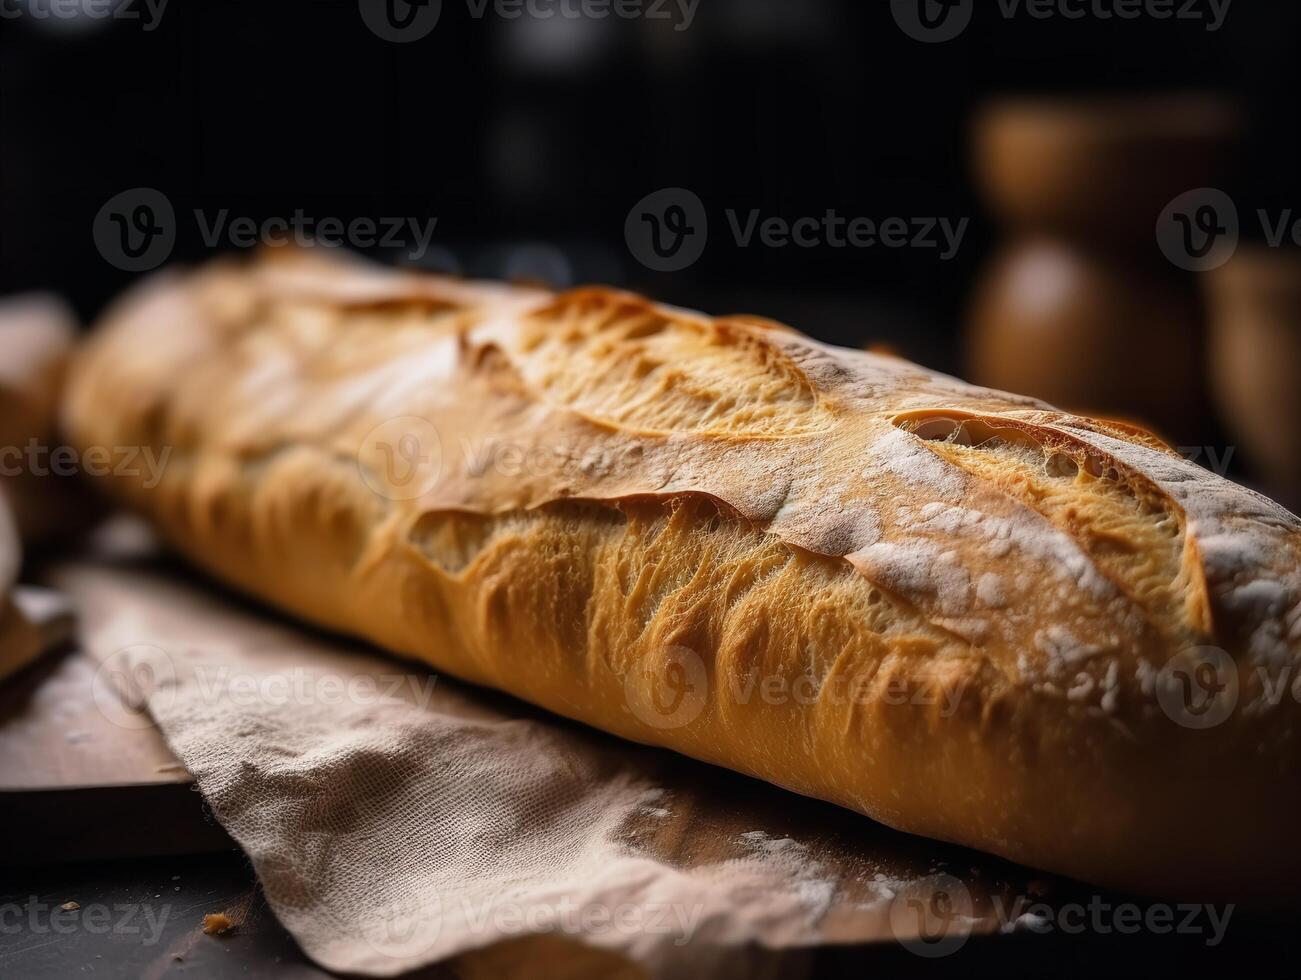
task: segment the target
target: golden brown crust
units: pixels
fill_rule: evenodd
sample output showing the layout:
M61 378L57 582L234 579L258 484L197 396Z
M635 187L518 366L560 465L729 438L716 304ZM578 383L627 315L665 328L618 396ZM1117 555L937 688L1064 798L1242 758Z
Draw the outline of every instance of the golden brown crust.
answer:
M1279 506L1204 472L1131 427L1073 417L1031 400L976 388L891 358L831 348L756 318L713 319L603 288L551 293L394 274L298 255L162 278L123 302L77 363L64 415L80 446L141 444L171 455L157 488L119 480L119 496L150 514L182 551L220 576L288 610L634 740L659 744L854 808L892 825L1091 880L1151 892L1228 895L1288 893L1299 866L1288 845L1297 792L1297 702L1269 685L1298 663L1301 524ZM1239 690L1234 710L1213 729L1198 731L1159 697L1178 658L1206 647L1222 648Z

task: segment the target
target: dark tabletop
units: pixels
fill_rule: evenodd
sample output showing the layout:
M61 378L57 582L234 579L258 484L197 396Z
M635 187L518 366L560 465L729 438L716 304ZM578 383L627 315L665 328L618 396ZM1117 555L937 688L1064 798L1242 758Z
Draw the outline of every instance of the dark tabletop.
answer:
M248 861L235 850L217 854L84 864L0 868L0 976L38 980L78 976L139 978L180 977L321 977L329 975L309 962L267 908ZM1217 947L1196 936L1022 934L971 939L959 952L931 961L898 946L831 948L793 958L786 975L912 977L982 974L995 971L1001 976L1095 976L1113 971L1124 977L1154 970L1153 976L1178 974L1238 976L1247 965L1263 977L1291 966L1299 949L1295 929L1236 917ZM223 937L201 932L205 914L225 913L239 924ZM461 972L453 965L422 972L421 977L456 977ZM78 910L61 911L59 905L75 901Z

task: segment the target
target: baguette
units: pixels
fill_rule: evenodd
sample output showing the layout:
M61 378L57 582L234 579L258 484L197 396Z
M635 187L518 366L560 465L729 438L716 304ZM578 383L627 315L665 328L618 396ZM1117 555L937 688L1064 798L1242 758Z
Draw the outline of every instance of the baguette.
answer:
M1032 399L972 387L897 359L825 346L781 325L751 317L714 319L604 288L562 292L466 283L296 253L158 276L120 303L76 360L65 404L65 427L79 447L139 445L169 455L160 483L125 474L103 479L121 500L149 515L173 545L218 577L289 612L634 741L666 747L860 812L888 825L1103 885L1170 897L1276 899L1294 896L1301 859L1291 844L1298 805L1298 703L1288 690L1301 648L1301 523L1278 505L1196 467L1138 428L1065 414ZM1213 671L1203 696L1171 701Z

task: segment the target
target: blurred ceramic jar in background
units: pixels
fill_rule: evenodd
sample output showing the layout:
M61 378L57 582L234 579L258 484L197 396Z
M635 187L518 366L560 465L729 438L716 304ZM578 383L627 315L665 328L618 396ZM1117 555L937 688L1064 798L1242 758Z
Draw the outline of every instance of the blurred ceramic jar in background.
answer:
M58 478L32 465L32 460L48 459L48 453L58 445L57 421L60 390L67 361L78 333L75 315L62 301L48 295L27 295L0 300L0 491L7 499L22 537L30 542L46 541L63 535L74 525L79 526L93 509L77 505L73 480ZM32 452L32 445L43 447L40 454Z
M1204 308L1196 278L1165 261L1153 235L1157 217L1172 199L1188 190L1215 183L1238 130L1237 117L1230 105L1214 97L1135 97L1086 100L1019 99L992 103L977 115L974 128L974 165L980 187L1008 237L975 290L969 320L968 375L980 384L1034 395L1067 409L1135 421L1173 441L1204 442L1210 418L1204 368Z
M1242 247L1230 261L1207 277L1211 314L1210 366L1216 398L1231 435L1242 443L1266 492L1295 510L1301 505L1301 250Z

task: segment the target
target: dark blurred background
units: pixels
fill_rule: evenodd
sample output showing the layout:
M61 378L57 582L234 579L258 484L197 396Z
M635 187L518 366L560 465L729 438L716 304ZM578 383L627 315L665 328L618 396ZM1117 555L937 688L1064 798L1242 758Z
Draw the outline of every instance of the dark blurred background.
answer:
M1241 130L1217 182L1237 203L1247 241L1260 230L1248 217L1261 207L1280 213L1301 199L1295 101L1301 89L1301 4L1156 0L1156 10L1190 6L1197 19L1099 16L1118 0L1068 1L1082 17L1005 15L999 2L978 0L968 29L943 44L908 37L886 0L699 0L686 27L678 2L664 5L671 19L505 16L491 3L480 18L469 0L444 0L438 25L418 42L393 44L366 27L356 0L173 0L155 22L140 0L138 18L62 21L12 13L30 0L7 0L0 30L0 294L42 288L62 293L88 319L134 277L103 260L92 239L92 224L105 201L129 187L159 188L179 215L173 258L191 262L211 253L191 212L273 215L437 217L435 248L416 263L475 275L611 282L715 313L751 312L774 316L828 341L855 346L876 344L963 375L1004 355L996 340L983 361L969 354L973 299L1013 233L979 184L972 158L973 120L1000 97L1034 95L1072 102L1103 97L1123 107L1142 97L1192 92L1225 96L1241 113ZM796 219L802 216L971 218L957 255L946 262L935 248L740 247L728 229L726 210ZM623 235L630 208L646 195L665 187L687 188L701 199L709 218L709 240L699 260L681 271L656 273L636 260ZM1139 419L1169 432L1191 416L1179 397ZM1227 443L1222 418L1205 415L1173 437ZM1130 265L1160 262L1156 237L1143 235ZM1195 391L1208 386L1187 374L1145 382ZM1145 415L1142 401L1097 406L1120 414ZM1107 262L1128 251L1097 242L1087 247ZM1201 324L1174 316L1199 351ZM410 262L400 250L370 251L385 262ZM1146 314L1123 326L1132 335L1143 331Z

